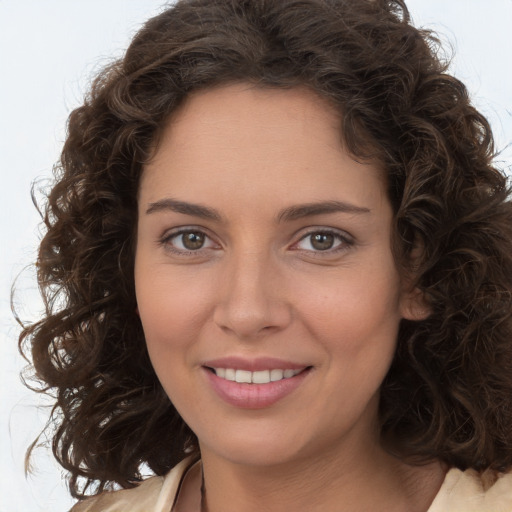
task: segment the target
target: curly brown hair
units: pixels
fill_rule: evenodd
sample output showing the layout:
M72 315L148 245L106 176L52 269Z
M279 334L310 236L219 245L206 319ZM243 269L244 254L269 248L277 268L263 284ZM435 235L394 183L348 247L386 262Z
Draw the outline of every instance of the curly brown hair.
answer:
M512 467L512 209L506 177L491 164L494 154L492 135L486 119L471 106L465 86L446 72L448 66L439 56L439 43L432 33L413 27L403 0L182 0L147 22L133 40L124 57L107 68L95 80L85 100L69 117L67 137L45 209L46 230L37 259L39 284L47 307L43 319L25 327L20 337L20 349L31 352L36 379L57 396L51 419L54 456L70 474L70 488L74 497L101 491L115 483L127 488L138 484L143 465L162 476L188 453L198 450L197 439L172 406L151 367L136 306L133 274L138 182L164 123L191 92L221 84L245 81L264 87L306 86L328 100L342 115L341 135L347 148L359 159L376 158L386 168L389 195L394 211L394 255L401 271L413 276L431 311L426 321L401 323L395 359L382 387L380 412L383 442L403 458L438 459L458 468L503 469Z

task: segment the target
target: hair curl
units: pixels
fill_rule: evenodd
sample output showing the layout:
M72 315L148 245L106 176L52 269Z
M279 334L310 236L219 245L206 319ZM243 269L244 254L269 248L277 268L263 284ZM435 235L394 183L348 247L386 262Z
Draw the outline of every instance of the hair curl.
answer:
M70 472L70 489L75 498L117 484L129 488L141 480L140 468L144 463L158 476L165 473L191 450L197 450L197 440L168 400L150 364L135 300L133 271L138 181L163 124L192 91L241 80L265 87L308 86L342 113L341 135L348 149L359 158L376 158L384 164L395 224L393 248L398 266L413 275L431 311L426 321L401 323L396 356L381 391L382 435L389 447L405 457L436 458L458 467L507 469L512 466L512 210L506 178L492 166L493 144L488 122L471 105L464 85L446 72L447 65L439 57L439 43L431 33L413 28L403 0L183 0L147 22L136 36L124 56L97 76L83 105L70 114L66 140L45 211L46 230L37 259L39 284L47 307L43 320L25 327L20 337L21 350L30 350L36 378L57 395L49 425L53 425L53 451L60 464Z

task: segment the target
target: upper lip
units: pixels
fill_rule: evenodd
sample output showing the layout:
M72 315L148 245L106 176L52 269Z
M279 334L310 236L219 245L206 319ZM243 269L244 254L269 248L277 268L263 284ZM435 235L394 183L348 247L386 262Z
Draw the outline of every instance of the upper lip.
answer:
M252 372L257 371L278 369L287 370L285 369L298 370L306 368L311 365L297 363L276 358L270 357L261 357L250 359L237 356L230 356L206 361L201 365L210 368L230 368L250 371Z

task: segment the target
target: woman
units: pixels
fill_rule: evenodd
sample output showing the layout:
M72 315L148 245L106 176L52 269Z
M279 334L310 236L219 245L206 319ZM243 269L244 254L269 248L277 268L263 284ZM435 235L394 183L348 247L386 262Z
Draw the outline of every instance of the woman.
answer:
M223 511L356 510L429 511L512 510L511 354L512 214L505 177L492 166L492 137L486 120L470 105L464 86L450 75L436 56L436 39L410 26L406 7L401 1L321 0L194 0L181 2L146 23L122 59L98 76L84 105L72 113L58 177L48 199L45 236L39 253L39 277L47 303L46 318L24 330L21 341L30 345L37 376L56 392L54 454L70 475L70 490L77 499L96 493L73 510ZM158 475L141 482L144 469ZM106 492L115 482L126 490Z

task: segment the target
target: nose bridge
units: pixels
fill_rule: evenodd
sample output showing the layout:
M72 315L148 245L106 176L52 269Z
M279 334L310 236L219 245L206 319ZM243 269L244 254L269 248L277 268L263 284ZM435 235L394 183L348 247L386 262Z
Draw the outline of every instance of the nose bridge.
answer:
M219 292L219 298L215 313L215 321L222 329L231 331L241 338L249 338L257 336L264 332L281 329L287 325L291 317L281 274L276 261L269 252L262 250L254 251L246 250L236 254L231 254L225 267L222 283Z

